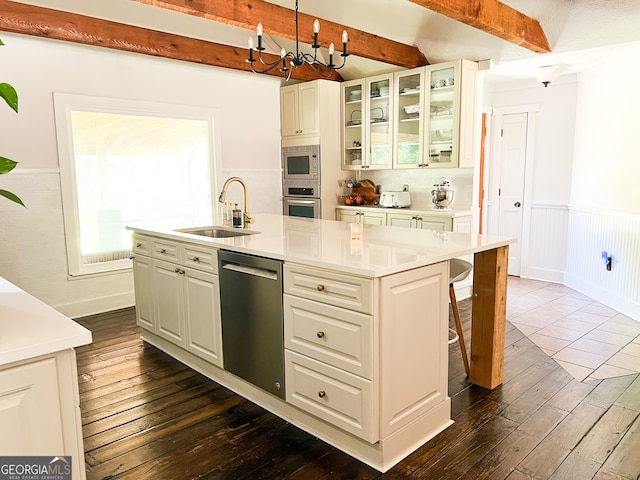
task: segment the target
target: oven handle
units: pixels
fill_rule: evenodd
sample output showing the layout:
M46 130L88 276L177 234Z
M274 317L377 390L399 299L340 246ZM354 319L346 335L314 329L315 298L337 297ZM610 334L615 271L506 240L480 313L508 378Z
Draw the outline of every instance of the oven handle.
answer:
M285 200L287 204L297 204L308 205L312 205L316 203L318 199L308 200L304 199L306 200L295 198L289 197L285 197Z

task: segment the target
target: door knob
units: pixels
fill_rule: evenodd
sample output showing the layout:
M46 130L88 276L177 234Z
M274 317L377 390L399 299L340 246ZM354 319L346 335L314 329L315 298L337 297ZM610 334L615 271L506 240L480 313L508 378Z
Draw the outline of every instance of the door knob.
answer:
M519 202L515 202L514 205L515 207L519 208L521 205L521 203Z

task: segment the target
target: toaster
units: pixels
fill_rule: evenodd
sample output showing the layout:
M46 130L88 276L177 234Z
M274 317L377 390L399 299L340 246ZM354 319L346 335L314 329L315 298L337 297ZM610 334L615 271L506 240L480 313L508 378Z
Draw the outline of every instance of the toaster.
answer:
M405 208L410 207L410 192L406 191L389 191L385 192L382 192L379 199L379 205L383 207L392 208Z

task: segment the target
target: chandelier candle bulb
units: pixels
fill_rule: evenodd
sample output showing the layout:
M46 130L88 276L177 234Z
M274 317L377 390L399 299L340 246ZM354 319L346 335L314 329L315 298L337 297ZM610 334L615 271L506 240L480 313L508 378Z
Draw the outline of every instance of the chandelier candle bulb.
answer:
M257 49L260 51L264 50L264 47L262 47L262 43L263 27L261 23L258 23L256 30L258 38L258 45Z

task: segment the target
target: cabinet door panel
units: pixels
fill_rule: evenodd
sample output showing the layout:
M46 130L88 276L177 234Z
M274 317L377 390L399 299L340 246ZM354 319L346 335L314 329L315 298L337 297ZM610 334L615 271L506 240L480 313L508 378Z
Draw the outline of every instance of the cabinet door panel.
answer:
M156 296L156 303L157 333L161 336L171 341L176 344L184 346L185 343L184 336L183 286L183 278L180 273L182 270L178 265L166 262L156 261L154 265L154 276Z
M380 324L381 350L381 433L382 439L397 431L428 411L447 401L448 343L448 304L447 300L448 278L448 262L443 262L381 278L380 290L381 300Z
M155 332L156 328L155 321L153 297L153 268L151 259L143 256L136 256L133 260L133 270L135 287L136 320L138 325L148 330Z
M315 82L309 82L298 85L299 99L299 126L302 135L319 134L319 117L317 101L317 86Z
M294 85L281 88L280 96L281 120L281 136L288 136L297 135L299 130L298 121L298 92L297 85Z
M56 454L64 454L65 450L55 359L50 358L17 367L0 370L0 426L0 450L3 455L35 455L42 456Z
M218 366L222 366L222 345L220 315L219 276L191 270L187 270L185 278L185 288L187 335L187 349L204 359Z

